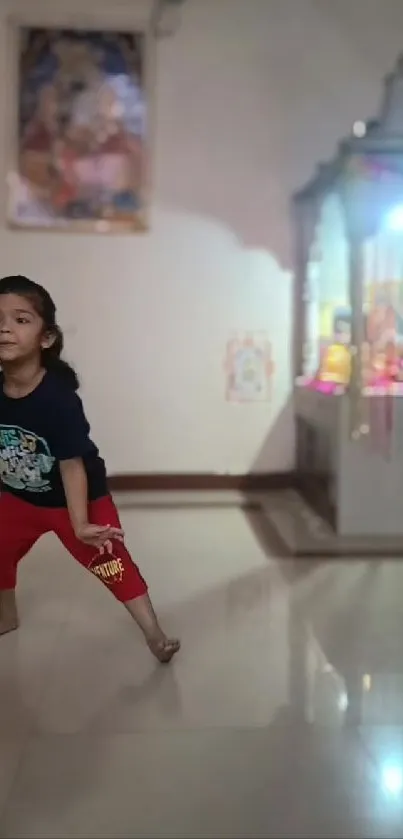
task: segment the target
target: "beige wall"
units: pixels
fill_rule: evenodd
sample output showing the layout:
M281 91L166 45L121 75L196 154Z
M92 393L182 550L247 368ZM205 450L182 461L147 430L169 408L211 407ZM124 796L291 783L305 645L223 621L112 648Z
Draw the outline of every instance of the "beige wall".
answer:
M339 137L348 131L354 119L371 115L377 107L382 75L391 68L402 45L403 3L398 0L207 0L188 0L183 9L181 31L158 45L158 73L155 94L156 124L151 234L132 238L72 237L68 235L0 233L1 273L24 272L47 285L57 300L66 332L68 353L79 368L93 431L107 458L110 472L155 471L245 472L250 469L285 470L293 465L293 429L290 405L291 253L287 203L290 192L310 175L315 163L331 153ZM224 357L226 340L233 329L268 330L273 346L275 369L272 403L238 406L225 403ZM110 4L95 0L15 3L12 13L29 22L137 25L146 21L149 0ZM5 22L2 31L5 76L11 76ZM0 3L4 23L10 4Z

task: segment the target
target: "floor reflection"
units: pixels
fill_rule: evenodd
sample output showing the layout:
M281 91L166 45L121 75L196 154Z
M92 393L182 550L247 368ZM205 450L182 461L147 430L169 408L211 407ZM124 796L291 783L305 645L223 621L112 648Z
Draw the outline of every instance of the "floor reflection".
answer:
M374 566L371 561L293 562L285 558L255 511L228 506L188 505L160 509L145 502L139 507L122 509L125 531L140 555L164 624L183 637L183 650L172 668L156 668L124 612L49 539L36 548L21 575L22 629L0 643L0 837L32 839L124 837L132 839L240 839L246 835L256 839L342 839L400 839L403 835L403 650L402 564L385 561Z

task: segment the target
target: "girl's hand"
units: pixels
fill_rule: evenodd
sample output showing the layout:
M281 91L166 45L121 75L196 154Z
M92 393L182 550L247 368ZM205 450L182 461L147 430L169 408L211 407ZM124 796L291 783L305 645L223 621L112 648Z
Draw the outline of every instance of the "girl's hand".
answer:
M78 539L84 543L99 549L103 547L107 542L113 539L117 539L123 542L124 534L122 529L110 526L111 525L102 526L89 523L85 523L76 529L75 534Z

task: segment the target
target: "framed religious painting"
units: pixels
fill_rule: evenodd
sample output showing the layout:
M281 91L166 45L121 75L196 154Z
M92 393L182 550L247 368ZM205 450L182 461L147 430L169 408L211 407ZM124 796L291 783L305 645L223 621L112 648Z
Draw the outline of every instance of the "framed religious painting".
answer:
M24 26L17 29L17 102L14 108L15 132L8 179L7 221L11 228L85 232L116 233L145 230L147 226L147 189L148 171L147 140L148 106L146 76L146 36L144 32L110 31Z
M274 367L272 356L272 346L267 332L246 332L239 331L231 334L226 346L225 365L226 387L226 398L227 402L241 403L268 402L271 398Z

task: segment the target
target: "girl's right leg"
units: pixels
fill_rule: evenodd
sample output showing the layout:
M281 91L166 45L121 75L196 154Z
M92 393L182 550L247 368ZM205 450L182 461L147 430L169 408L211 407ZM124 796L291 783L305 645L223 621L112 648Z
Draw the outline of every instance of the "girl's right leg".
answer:
M109 544L110 554L107 548L100 552L78 541L73 531L67 510L53 510L54 530L61 541L74 558L97 577L125 607L140 628L153 655L162 663L168 663L179 650L181 644L175 639L169 639L161 629L147 590L147 586L124 544L118 541ZM89 508L89 520L95 524L121 527L117 510L110 495L90 503Z
M18 627L18 616L15 593L17 576L17 567L19 562L28 552L44 531L40 510L8 493L2 493L0 497L0 635L10 632Z

